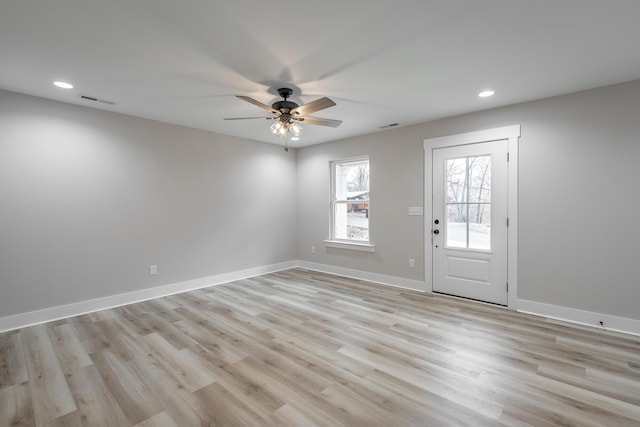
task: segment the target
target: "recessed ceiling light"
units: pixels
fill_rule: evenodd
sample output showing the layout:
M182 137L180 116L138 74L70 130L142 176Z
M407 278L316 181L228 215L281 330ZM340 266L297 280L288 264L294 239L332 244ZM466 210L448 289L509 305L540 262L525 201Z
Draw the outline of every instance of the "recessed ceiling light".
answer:
M293 141L297 141L301 138L297 137L291 137L290 139Z
M484 91L479 93L478 96L481 97L489 97L495 94L496 93L492 90L486 90Z
M60 81L55 81L53 84L58 87L60 88L67 89L72 89L74 86L66 82Z

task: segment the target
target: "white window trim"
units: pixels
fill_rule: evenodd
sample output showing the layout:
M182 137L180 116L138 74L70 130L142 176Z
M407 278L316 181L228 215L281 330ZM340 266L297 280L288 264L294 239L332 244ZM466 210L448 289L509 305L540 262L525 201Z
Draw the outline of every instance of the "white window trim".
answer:
M330 206L330 238L323 241L325 247L352 250L370 252L375 252L375 246L372 242L371 235L371 224L369 221L369 240L365 241L338 239L333 238L335 227L334 208L335 172L335 165L341 163L346 163L362 161L367 161L370 165L370 158L367 154L362 156L358 156L330 161L329 165L331 178L330 185L330 198L329 202ZM371 217L371 210L370 197L368 203L368 212L369 220Z
M361 251L370 252L375 252L375 245L368 243L356 243L351 241L333 240L323 240L325 247L344 249Z

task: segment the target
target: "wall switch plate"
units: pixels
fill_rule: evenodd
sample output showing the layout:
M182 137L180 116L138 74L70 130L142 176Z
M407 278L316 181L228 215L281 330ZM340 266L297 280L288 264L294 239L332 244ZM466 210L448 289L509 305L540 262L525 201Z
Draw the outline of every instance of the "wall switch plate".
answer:
M150 268L150 275L157 275L157 265L151 265Z
M411 216L422 216L423 214L423 207L419 206L421 207L409 207L408 210L408 214Z
M315 246L311 246L311 253L314 254L315 254L316 250L315 252Z
M415 268L415 260L413 259L409 259L409 267L411 268Z

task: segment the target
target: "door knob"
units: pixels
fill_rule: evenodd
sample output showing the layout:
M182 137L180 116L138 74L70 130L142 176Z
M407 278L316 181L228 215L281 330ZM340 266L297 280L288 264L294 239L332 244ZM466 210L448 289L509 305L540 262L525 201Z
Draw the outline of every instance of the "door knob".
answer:
M439 224L439 220L437 218L434 222L436 225Z
M433 230L433 233L437 235L438 233L439 235L439 231L440 230L437 229Z

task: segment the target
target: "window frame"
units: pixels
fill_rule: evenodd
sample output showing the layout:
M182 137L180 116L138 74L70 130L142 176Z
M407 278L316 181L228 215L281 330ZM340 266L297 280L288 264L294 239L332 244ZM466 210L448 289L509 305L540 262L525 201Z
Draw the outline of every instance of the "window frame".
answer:
M369 193L367 201L368 240L360 240L336 237L335 229L336 217L335 219L336 206L339 204L349 204L349 199L339 199L336 197L337 191L336 173L337 167L351 164L366 163L371 171L371 164L369 155L353 157L330 161L329 167L330 171L330 200L329 204L330 214L330 228L329 232L330 238L324 241L325 246L335 248L357 250L371 252L375 252L375 247L372 242L371 225L371 178L369 174Z
M491 233L489 233L489 248L471 247L471 232L470 227L472 223L470 219L469 211L472 206L489 206L489 217L491 219L493 202L491 197L492 171L492 167L494 160L493 154L476 154L469 156L445 158L445 174L448 169L450 161L460 160L465 159L465 181L462 200L449 201L450 197L447 192L444 203L445 212L444 216L445 240L444 244L447 249L466 251L482 252L490 254L493 253ZM488 202L486 197L482 200L471 200L471 180L470 182L471 172L470 159L482 158L483 157L488 157L487 165L489 173L489 179ZM461 205L465 207L466 216L465 231L465 246L455 246L450 244L449 226L450 222L449 206ZM447 175L444 179L448 184L449 176ZM481 188L480 194L483 193Z

